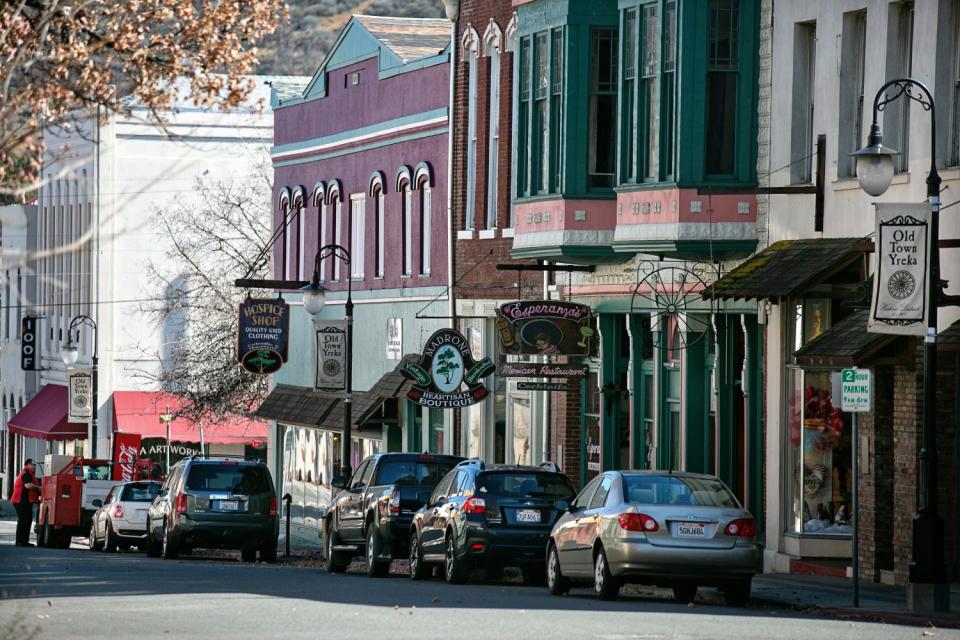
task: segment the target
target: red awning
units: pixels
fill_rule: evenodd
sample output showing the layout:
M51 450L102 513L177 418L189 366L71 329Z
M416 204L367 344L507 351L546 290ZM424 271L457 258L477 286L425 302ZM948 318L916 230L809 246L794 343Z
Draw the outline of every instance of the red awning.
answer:
M159 417L166 413L176 414L184 402L179 396L163 392L141 391L114 391L113 396L114 432L139 434L144 438L166 438L166 427ZM268 433L268 424L238 415L222 419L202 420L204 443L232 444L261 443L266 441ZM170 422L170 436L172 441L200 443L199 425L190 419L179 417Z
M67 422L68 391L65 386L49 384L43 387L8 423L9 430L27 437L45 440L74 440L87 438L87 425Z

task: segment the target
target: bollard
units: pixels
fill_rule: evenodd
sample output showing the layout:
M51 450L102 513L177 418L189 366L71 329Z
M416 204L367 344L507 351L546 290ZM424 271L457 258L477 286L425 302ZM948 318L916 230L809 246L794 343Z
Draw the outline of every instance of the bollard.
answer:
M290 557L290 516L292 497L290 493L286 493L281 499L286 502L285 509L285 557Z

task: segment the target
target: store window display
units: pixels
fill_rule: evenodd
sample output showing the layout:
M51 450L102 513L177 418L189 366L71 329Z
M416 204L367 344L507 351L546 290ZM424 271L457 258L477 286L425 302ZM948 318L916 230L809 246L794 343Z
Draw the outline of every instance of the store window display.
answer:
M787 484L791 488L792 500L791 528L798 533L849 536L852 532L852 464L851 415L839 409L840 370L807 370L790 367L787 371L788 383L788 443L789 459Z

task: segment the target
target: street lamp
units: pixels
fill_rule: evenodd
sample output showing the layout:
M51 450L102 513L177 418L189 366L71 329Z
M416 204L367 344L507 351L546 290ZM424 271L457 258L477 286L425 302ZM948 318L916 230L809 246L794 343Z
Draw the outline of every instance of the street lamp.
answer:
M882 195L890 185L894 173L892 157L897 152L882 145L882 138L878 124L878 114L887 104L904 96L919 103L931 116L931 166L926 180L928 200L931 208L929 261L928 320L924 346L924 362L922 444L919 454L919 508L913 519L913 548L909 573L910 583L909 598L912 603L922 601L935 610L948 610L949 594L945 580L943 521L938 512L938 458L936 440L937 309L941 292L939 244L940 177L936 168L936 126L934 98L925 85L911 78L901 78L886 82L874 97L873 118L867 147L852 154L856 159L858 179L863 190L874 196ZM894 89L889 96L885 93L889 87Z
M310 284L302 288L304 309L312 316L317 316L324 307L326 299L326 289L319 284L319 274L322 260L329 257L342 261L346 266L347 297L345 305L346 333L346 349L343 434L342 441L342 456L340 474L345 480L349 479L351 472L352 418L352 366L353 344L353 314L351 257L347 249L337 244L329 244L320 248L315 257L314 270Z
M67 333L67 343L62 349L61 358L67 368L75 365L79 357L79 327L83 325L91 327L94 339L94 345L91 363L92 367L92 375L91 379L92 387L91 438L91 458L97 458L97 428L98 406L98 342L97 323L88 315L78 315L71 320ZM77 341L73 340L74 331L77 331Z

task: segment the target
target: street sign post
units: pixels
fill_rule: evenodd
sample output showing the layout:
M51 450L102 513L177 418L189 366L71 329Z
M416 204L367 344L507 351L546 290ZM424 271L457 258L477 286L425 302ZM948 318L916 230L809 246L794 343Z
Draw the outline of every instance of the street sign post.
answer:
M852 427L853 505L852 511L853 519L853 547L852 552L853 592L853 601L854 607L859 607L859 548L858 539L859 529L858 525L859 517L859 414L863 412L870 412L872 408L872 373L869 369L849 368L841 370L841 410L852 413Z

